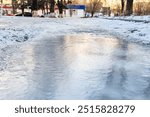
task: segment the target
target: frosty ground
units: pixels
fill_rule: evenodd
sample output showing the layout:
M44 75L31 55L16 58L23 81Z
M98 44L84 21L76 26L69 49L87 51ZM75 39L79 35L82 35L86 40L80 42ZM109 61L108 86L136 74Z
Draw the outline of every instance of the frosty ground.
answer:
M150 26L148 22L150 21L150 16L144 17L130 17L110 18L106 17L94 18L36 18L14 17L1 17L0 20L0 84L1 82L0 91L0 99L150 99L149 90L150 92L150 50L149 46L150 42ZM141 22L137 22L138 19Z
M13 43L17 44L17 42L23 42L29 39L30 40L34 38L39 38L47 34L51 35L71 33L82 32L87 32L91 33L95 31L96 33L103 32L101 31L106 32L109 34L121 37L124 39L132 41L140 42L142 43L149 44L150 40L150 32L149 34L150 27L149 23L143 23L146 21L150 21L150 16L140 17L136 16L138 17L129 17L119 18L122 19L129 19L131 22L126 21L114 20L113 19L119 19L118 17L112 19L113 20L108 20L103 18L86 18L88 19L82 18L68 18L60 19L40 18L35 18L15 17L1 17L0 20L0 43L1 47L5 46L8 44ZM144 21L142 22L135 22L131 20L142 20Z

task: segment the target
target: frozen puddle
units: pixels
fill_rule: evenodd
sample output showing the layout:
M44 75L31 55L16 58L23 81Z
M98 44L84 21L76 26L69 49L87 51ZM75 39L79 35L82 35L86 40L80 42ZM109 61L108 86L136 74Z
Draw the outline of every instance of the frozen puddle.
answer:
M26 44L16 51L17 52L12 53L7 61L1 57L1 63L8 65L4 69L0 71L0 99L150 99L150 48L146 47L133 43L131 43L111 37L104 36L99 36L87 34L82 34L78 35L71 35L54 37L43 39L39 41ZM5 56L10 53L5 52Z

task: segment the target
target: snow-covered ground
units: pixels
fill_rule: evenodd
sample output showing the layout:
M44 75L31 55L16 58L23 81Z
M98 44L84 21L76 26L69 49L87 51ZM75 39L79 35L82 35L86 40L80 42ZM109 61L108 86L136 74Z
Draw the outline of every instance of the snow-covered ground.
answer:
M75 33L80 31L83 32L91 32L98 33L103 31L103 32L120 37L127 40L148 44L150 43L150 32L149 34L150 28L150 23L138 22L130 22L118 20L114 20L99 18L86 18L88 19L82 18L66 18L60 19L40 18L36 18L16 17L0 17L0 48L10 44L17 44L28 40L35 39L39 38L44 35L51 34L51 35L58 34ZM150 21L150 16L142 16L136 17L130 16L132 17L125 17L126 19L139 20L143 19L145 21Z
M149 23L128 22L128 21L104 19L103 17L99 18L36 18L14 17L1 17L0 20L0 90L0 99L150 99L150 50L149 46L141 45L141 43L149 44L150 42L150 35L149 33L150 27ZM128 41L138 42L139 44L130 42Z
M106 35L112 35L121 39L124 39L129 41L147 44L150 44L150 32L149 34L150 28L150 23L136 22L132 22L117 20L104 19L103 17L99 18L61 18L63 19L55 18L37 18L17 17L6 17L2 16L4 17L0 17L0 57L4 58L4 54L5 47L9 48L11 45L16 46L20 44L24 44L25 43L33 40L36 41L36 40L44 38L44 36L52 36L63 35L72 34L85 33L85 34L89 33L97 35L100 34L104 33ZM149 18L150 16L146 16L142 18L148 21L150 20ZM15 50L11 49L9 53L13 53ZM140 17L134 18L135 19L141 19ZM130 18L129 16L128 19Z

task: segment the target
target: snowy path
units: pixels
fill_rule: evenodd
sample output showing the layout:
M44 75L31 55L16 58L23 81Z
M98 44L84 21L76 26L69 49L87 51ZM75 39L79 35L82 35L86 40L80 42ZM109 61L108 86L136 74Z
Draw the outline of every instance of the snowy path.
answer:
M20 46L19 48L11 47L11 49L16 50L15 52L10 54L10 49L5 50L5 55L6 57L10 56L10 60L6 61L1 60L7 65L5 69L0 72L0 99L150 99L150 48L111 37L103 34L97 35L86 33L75 34L58 36L48 36L38 41L33 41Z

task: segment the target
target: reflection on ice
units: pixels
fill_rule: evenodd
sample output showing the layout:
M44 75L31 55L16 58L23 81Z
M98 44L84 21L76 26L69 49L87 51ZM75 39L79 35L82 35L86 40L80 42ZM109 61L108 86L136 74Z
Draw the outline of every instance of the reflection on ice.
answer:
M16 52L11 55L11 59L4 62L7 64L7 68L0 72L0 99L150 99L150 48L141 46L137 44L131 43L111 37L108 37L103 35L99 36L88 34L81 34L79 35L69 35L43 39L38 42L33 42L29 44L23 46ZM8 54L6 50L6 55Z

